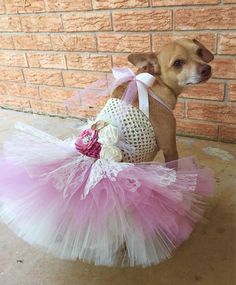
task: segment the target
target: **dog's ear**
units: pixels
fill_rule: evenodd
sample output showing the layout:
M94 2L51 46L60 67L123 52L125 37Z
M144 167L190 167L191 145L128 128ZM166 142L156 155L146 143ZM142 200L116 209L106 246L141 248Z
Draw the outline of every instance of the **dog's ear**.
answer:
M153 74L160 74L160 67L158 61L157 55L156 54L152 52L147 52L149 53L133 53L128 56L128 60L134 65L143 71L146 72Z
M197 53L199 57L201 57L203 61L205 61L207 63L211 62L214 58L214 55L202 44L197 40L195 39L193 39L193 41L198 47Z

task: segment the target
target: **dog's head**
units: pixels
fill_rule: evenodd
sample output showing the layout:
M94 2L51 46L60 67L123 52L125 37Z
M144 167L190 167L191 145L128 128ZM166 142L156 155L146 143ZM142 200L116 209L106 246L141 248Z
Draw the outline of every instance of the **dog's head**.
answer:
M213 55L208 49L195 39L192 40L188 39L179 39L164 46L158 54L153 52L147 53L133 53L128 56L128 60L133 64L139 68L139 72L147 72L157 77L160 77L165 84L174 90L179 90L190 84L196 84L207 81L211 76L211 66L207 64L214 59Z

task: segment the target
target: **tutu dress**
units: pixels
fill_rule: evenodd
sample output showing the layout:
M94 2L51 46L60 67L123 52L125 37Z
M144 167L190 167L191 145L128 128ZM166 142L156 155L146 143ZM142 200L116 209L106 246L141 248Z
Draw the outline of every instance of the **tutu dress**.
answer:
M213 194L213 178L211 170L198 166L194 158L188 157L178 160L178 168L175 161L163 165L153 160L158 148L153 128L148 118L148 100L144 99L138 108L132 106L130 96L125 96L121 99L110 98L93 123L83 130L75 141L71 139L62 140L25 124L17 123L14 135L4 143L3 152L0 159L0 218L6 224L20 237L32 245L41 247L59 258L71 260L78 259L98 265L115 266L150 266L170 257L173 250L190 236L194 226L202 217L205 205L205 197ZM148 84L137 77L134 81L140 96L140 89L145 88L149 96Z

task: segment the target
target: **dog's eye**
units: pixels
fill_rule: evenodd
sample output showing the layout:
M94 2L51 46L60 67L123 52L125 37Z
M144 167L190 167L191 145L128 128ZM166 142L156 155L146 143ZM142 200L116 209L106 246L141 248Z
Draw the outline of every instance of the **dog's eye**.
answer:
M173 65L174 67L178 68L182 67L185 63L185 61L181 59L179 59L175 61Z

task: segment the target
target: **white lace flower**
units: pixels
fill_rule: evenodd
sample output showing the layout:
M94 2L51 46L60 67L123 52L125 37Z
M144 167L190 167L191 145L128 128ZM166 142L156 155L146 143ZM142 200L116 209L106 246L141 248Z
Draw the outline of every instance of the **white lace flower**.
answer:
M118 128L109 124L109 125L106 126L99 131L99 142L102 144L112 146L113 144L113 146L118 144L119 137L119 133Z
M122 159L122 154L121 150L117 147L113 145L103 145L101 149L100 156L101 159L107 159L105 160L120 162Z

